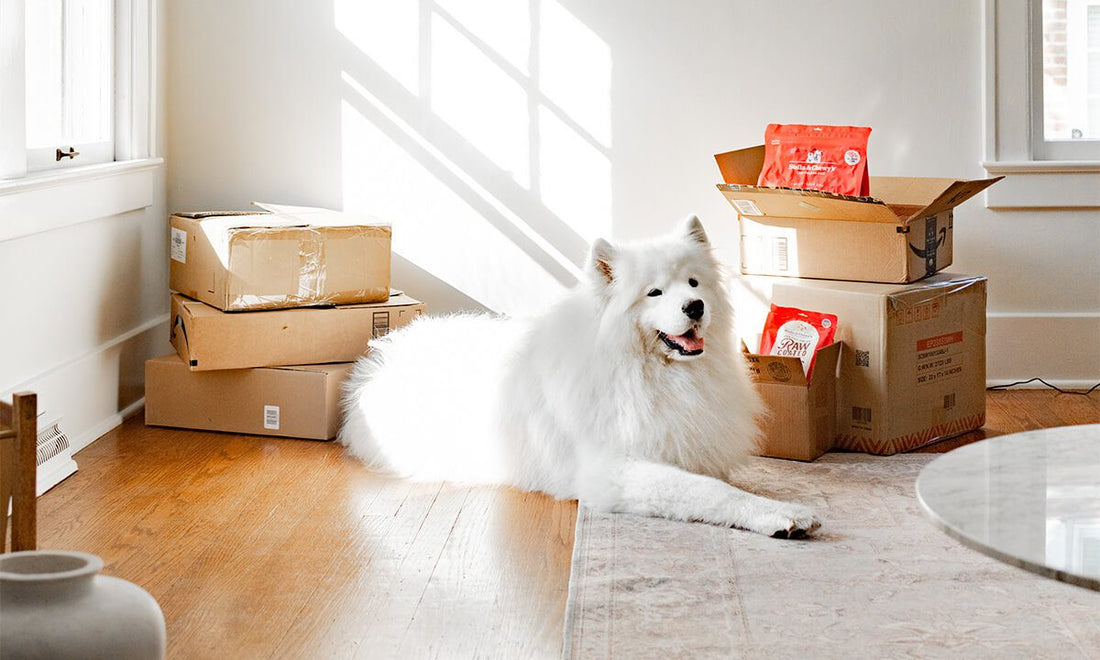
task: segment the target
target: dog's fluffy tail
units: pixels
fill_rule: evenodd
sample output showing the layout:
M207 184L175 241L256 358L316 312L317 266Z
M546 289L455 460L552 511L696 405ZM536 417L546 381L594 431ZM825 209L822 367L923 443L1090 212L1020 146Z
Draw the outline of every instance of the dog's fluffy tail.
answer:
M383 354L379 351L373 350L357 361L344 383L341 404L343 420L336 440L345 446L349 454L360 460L372 469L383 472L393 472L392 468L384 458L370 428L363 406L367 385L382 366ZM373 348L376 342L370 342Z

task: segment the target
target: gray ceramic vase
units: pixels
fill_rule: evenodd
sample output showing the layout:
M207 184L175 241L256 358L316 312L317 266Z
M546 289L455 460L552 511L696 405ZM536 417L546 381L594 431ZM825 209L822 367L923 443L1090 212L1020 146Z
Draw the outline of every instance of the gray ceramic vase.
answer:
M87 553L51 550L35 550L0 555L0 654L4 659L47 658L60 660L74 658L155 659L164 658L166 639L164 617L155 599L142 588L124 580L98 574L104 565L100 558Z

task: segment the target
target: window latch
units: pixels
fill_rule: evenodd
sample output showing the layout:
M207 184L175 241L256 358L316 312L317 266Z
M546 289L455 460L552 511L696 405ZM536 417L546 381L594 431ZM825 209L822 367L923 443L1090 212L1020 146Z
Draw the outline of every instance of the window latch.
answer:
M69 147L68 151L63 151L59 148L56 149L56 161L60 162L59 161L66 157L72 159L76 157L80 152L75 151L75 148Z

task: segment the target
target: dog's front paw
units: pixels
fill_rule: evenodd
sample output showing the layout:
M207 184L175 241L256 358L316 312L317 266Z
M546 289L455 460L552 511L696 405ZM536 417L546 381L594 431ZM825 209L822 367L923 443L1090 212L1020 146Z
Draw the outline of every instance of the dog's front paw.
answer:
M775 538L792 539L802 538L818 529L821 524L813 510L808 507L802 505L786 503L780 503L772 510L761 516L753 530Z

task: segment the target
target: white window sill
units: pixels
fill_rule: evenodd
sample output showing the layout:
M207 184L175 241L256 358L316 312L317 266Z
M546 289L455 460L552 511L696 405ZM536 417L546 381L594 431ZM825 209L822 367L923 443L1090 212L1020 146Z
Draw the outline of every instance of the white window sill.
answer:
M148 207L154 202L154 172L164 164L164 159L158 157L136 160L99 164L34 174L18 179L0 181L0 242Z
M105 163L30 173L23 177L9 180L0 179L0 196L77 182L88 181L121 174L155 168L163 164L165 159L158 157Z
M1054 174L1071 173L1100 173L1100 161L997 161L982 163L983 168L993 174L1042 173Z
M1100 161L995 161L982 163L985 170L993 175L1005 175L1005 180L989 188L985 193L985 204L987 208L1002 209L1040 208L1049 209L1079 209L1100 208Z

